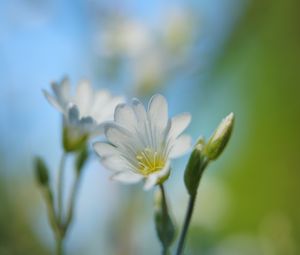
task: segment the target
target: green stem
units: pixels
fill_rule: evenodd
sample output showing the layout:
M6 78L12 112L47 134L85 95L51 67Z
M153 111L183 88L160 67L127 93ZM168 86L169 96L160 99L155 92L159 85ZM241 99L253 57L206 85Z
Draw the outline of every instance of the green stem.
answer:
M181 233L177 250L176 255L181 255L183 251L184 245L185 240L189 226L192 216L195 203L196 197L196 193L194 196L190 196L188 207L186 214L183 228Z
M160 184L159 187L161 191L162 197L162 204L163 218L163 222L170 220L168 218L169 216L168 211L168 207L167 200L164 187L163 184ZM162 255L167 255L171 254L169 252L169 246L165 245L163 245L162 250Z
M66 221L64 227L65 231L67 231L72 221L74 213L74 210L76 199L80 184L80 174L77 174L76 177L76 179L73 185L71 193L69 205Z
M181 232L179 241L176 253L176 255L182 255L185 241L187 234L188 230L191 220L194 208L197 195L197 192L196 192L192 195L190 195L189 200L188 207L187 209L185 218L183 228ZM205 160L201 168L200 172L203 173L204 170L207 166L209 162L209 160ZM199 181L197 186L198 188L200 181L201 177L200 175Z
M162 253L162 255L169 255L170 253L169 254L169 249L167 248L163 248Z
M66 154L65 151L62 155L60 162L58 177L58 195L57 193L58 199L58 212L57 221L61 224L63 219L62 218L63 209L62 205L63 189L63 181L65 165L66 158Z
M159 187L161 191L163 204L162 207L163 205L163 210L164 212L168 212L168 208L166 200L165 190L163 184L160 184Z
M56 254L59 255L63 255L63 234L59 223L57 220L56 214L55 212L53 200L53 196L51 191L49 187L47 187L43 192L45 199L47 207L49 221L50 223L50 225L54 233L56 240Z
M63 249L63 237L61 236L57 236L56 243L56 255L62 255L64 254Z

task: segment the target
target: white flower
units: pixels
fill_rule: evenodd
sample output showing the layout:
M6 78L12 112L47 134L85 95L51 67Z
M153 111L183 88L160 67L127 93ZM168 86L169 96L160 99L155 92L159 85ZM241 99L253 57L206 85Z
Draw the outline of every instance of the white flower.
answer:
M80 81L74 95L72 95L71 90L70 83L68 78L64 78L59 84L55 83L51 84L53 92L53 96L46 91L44 91L45 96L49 102L51 104L64 115L67 126L70 126L77 129L77 132L86 135L93 135L101 131L101 124L107 121L112 120L115 107L120 103L125 101L122 97L114 97L106 90L93 91L89 81L85 80Z
M109 169L113 171L112 179L128 183L134 183L145 179L145 189L149 189L155 185L164 181L169 176L170 168L170 160L180 156L186 152L191 146L191 137L186 135L181 135L190 122L191 118L190 114L184 113L170 119L168 117L168 106L165 98L161 95L155 95L150 100L147 111L138 99L133 99L131 105L125 104L121 104L116 107L114 115L114 122L105 124L105 136L109 142L98 142L93 145L96 152L100 157L103 164Z

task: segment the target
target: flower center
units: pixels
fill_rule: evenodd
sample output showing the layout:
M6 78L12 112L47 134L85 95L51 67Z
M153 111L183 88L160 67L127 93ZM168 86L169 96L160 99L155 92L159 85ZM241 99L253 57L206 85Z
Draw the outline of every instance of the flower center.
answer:
M144 151L140 152L136 155L136 159L138 160L139 172L144 175L146 176L152 173L160 170L164 167L165 163L165 161L164 156L157 152L152 150L153 149L146 148Z

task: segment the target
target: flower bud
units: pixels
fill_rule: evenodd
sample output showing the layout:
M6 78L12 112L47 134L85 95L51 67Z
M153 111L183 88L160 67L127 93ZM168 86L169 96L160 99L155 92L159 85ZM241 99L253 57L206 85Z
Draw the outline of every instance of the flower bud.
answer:
M48 169L45 163L42 158L38 157L36 157L35 160L34 165L35 163L35 173L36 179L39 184L43 186L48 186L49 179L48 170Z
M205 154L209 160L213 160L217 159L224 149L228 142L230 138L232 131L234 123L234 114L230 113L227 117L223 119L214 133L210 138L206 146L205 147Z
M169 214L165 196L162 190L160 189L156 191L154 200L155 212L155 223L157 235L165 250L168 250L174 240L175 236L175 227Z
M187 165L185 171L184 175L184 179L185 185L190 195L193 196L196 194L199 184L201 176L206 166L207 162L206 158L203 154L203 150L205 146L205 142L203 138L200 138L191 154Z

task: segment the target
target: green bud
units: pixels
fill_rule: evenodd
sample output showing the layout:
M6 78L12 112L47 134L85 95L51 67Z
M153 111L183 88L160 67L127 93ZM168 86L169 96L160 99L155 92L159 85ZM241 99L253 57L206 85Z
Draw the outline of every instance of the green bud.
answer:
M39 184L43 186L48 186L49 180L48 169L45 163L41 157L36 157L34 161L35 173L36 179Z
M190 156L188 163L186 167L184 175L184 179L185 185L190 195L193 196L197 193L197 191L202 174L208 162L202 152L203 152L205 146L205 142L203 138L200 138L197 143L193 151Z
M85 146L77 155L75 163L75 167L77 174L80 174L81 170L83 169L84 165L87 160L89 155L88 152L87 148Z
M81 150L86 144L88 137L88 135L87 134L83 134L78 130L75 128L71 126L70 127L66 126L64 126L63 129L63 146L65 151L68 152L72 152Z
M162 189L156 190L154 203L155 209L155 221L156 231L159 239L165 251L166 250L167 251L171 245L174 240L175 236L175 227L169 213L164 192Z
M227 117L222 120L218 127L210 138L206 146L205 147L205 154L209 160L214 160L218 158L224 149L228 142L230 138L233 129L234 121L234 114L230 113Z

